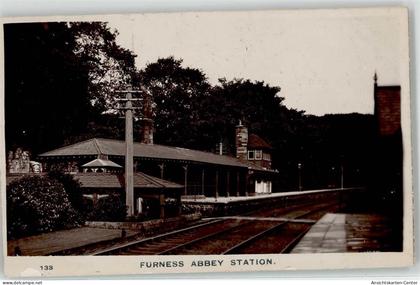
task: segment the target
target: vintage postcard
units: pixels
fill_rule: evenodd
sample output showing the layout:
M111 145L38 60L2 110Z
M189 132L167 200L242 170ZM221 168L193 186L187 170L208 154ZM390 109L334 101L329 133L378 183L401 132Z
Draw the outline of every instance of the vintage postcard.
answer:
M5 274L13 277L74 276L127 274L269 271L316 269L403 267L413 265L412 163L410 111L408 11L402 6L358 9L164 13L119 15L7 18L2 21L3 77L1 140L1 179L2 221Z

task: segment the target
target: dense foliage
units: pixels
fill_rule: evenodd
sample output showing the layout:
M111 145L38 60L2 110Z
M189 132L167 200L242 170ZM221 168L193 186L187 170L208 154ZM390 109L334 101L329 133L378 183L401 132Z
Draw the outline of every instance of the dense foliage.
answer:
M48 173L48 177L55 180L59 182L63 185L64 189L73 208L80 214L81 218L85 217L84 216L84 200L80 182L74 179L72 175L56 171L52 171Z
M155 141L160 143L177 146L188 146L194 148L202 148L200 137L192 134L197 134L197 123L200 119L201 113L203 110L202 100L209 96L210 85L207 81L205 74L201 71L197 69L182 66L182 60L175 59L172 57L161 59L154 63L148 64L146 68L139 72L139 76L140 84L151 94L154 108Z
M125 203L120 195L115 194L111 194L106 197L101 198L95 203L89 203L89 206L86 207L87 216L87 220L98 221L124 221L127 215L127 209Z
M8 148L24 147L36 153L92 136L101 135L109 135L116 129L99 127L108 121L100 115L113 103L109 98L112 89L130 82L131 74L134 70L134 54L118 46L115 41L116 33L110 30L105 23L88 23L84 22L74 23L52 22L45 23L6 24L4 28L5 50L5 101L6 141Z
M14 238L77 226L81 223L78 213L74 210L64 189L63 185L54 179L38 176L24 177L9 184L7 191L7 228L8 238Z

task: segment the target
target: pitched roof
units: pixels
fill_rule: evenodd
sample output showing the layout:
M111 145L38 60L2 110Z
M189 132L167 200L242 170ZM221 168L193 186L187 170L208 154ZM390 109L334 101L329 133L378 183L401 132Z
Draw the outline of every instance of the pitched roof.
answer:
M124 174L104 173L76 173L72 176L81 183L81 188L125 188L125 183ZM179 188L183 188L183 185L182 185L155 177L147 175L141 172L135 172L134 175L134 188L168 188L172 189Z
M242 162L237 158L225 155L218 155L213 153L195 150L190 149L153 144L134 143L134 157L155 158L174 160L179 160L204 163L223 165L238 167L249 167L249 165ZM71 145L59 148L39 155L41 157L71 156L88 155L92 155L96 156L100 154L115 156L125 156L125 142L111 139L94 138Z
M78 180L81 184L81 188L125 188L125 183L124 174L106 173L97 173L90 172L86 173L76 173L72 174L74 178ZM182 188L185 186L169 181L165 180L152 176L146 174L141 172L135 172L134 175L134 188L148 188L171 189ZM24 177L43 176L47 176L47 173L28 173L26 174L8 174L6 177L6 185L9 185L10 183L20 179Z
M81 166L84 167L93 167L118 168L122 168L122 166L110 160L105 159L101 159L97 158Z
M272 146L269 144L264 140L262 138L255 134L250 134L248 138L248 148L251 149L272 149Z

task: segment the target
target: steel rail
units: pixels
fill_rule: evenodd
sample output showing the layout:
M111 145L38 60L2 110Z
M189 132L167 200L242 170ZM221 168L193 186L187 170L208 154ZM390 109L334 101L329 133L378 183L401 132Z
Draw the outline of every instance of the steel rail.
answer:
M176 246L172 248L163 251L159 253L156 254L158 255L164 255L171 254L169 253L179 249L184 248L195 243L226 233L246 226L251 224L256 220L247 220L247 222L234 226L233 227L204 236L198 238ZM309 211L303 214L295 216L294 220L295 219L310 214L326 207L330 207L331 205L330 203L329 205L325 205L317 208L311 211ZM281 225L288 223L288 221L280 221L280 224L276 224L274 227ZM274 223L279 222L277 221L265 221L263 222ZM267 230L272 229L273 228L272 226ZM291 210L296 212L296 209ZM296 208L300 208L298 207L293 207ZM264 230L263 232L268 231ZM261 231L259 234L262 233Z
M202 223L186 228L166 233L151 237L136 241L131 242L121 245L116 246L111 248L95 252L91 255L103 255L117 251L127 249L131 247L140 245L145 243L164 238L196 229L225 221L226 220L213 220L211 221L206 223Z
M288 224L294 223L290 221L284 221L268 229L254 235L238 244L223 252L222 255L236 253L234 252L241 249L244 247L248 246L253 243L257 240L262 238L263 237L276 231ZM294 219L298 219L311 214L332 206L333 205L335 205L335 202L334 204L326 205L306 212L293 218Z
M203 236L193 240L187 242L176 246L172 248L165 250L156 254L157 255L166 255L172 251L182 248L200 241L231 231L247 225L251 223L253 221L247 221L243 223L217 232L211 233L205 236Z
M218 235L229 232L248 225L255 221L256 220L247 220L247 222L220 231L204 236L198 238L176 246L158 253L155 255L166 255L171 252L176 250L193 244L200 241L217 236ZM295 206L288 212L296 211L296 209L308 206L309 205L302 205L300 206ZM275 223L280 221L272 221L267 220L263 222ZM322 208L331 206L332 205L328 205L326 206L319 207L315 210L318 210ZM298 215L297 218L311 213L308 212L306 213L302 215ZM279 222L283 224L288 222L281 221ZM252 211L248 213L255 212L256 211Z
M290 252L303 237L310 229L310 227L307 228L301 232L291 241L280 251L280 254L290 253Z
M203 227L227 221L227 219L217 218L208 222L182 229L178 230L152 237L146 238L141 240L135 241L120 245L107 249L95 252L91 255L108 255L117 254L120 252L124 252L154 241L156 242L163 239L172 237L176 237L176 235L184 233L196 229L203 228ZM203 236L197 238L164 250L153 254L157 255L167 254L170 252L206 239L225 233L229 232L252 223L253 219L246 222L235 226ZM280 215L290 213L299 209L315 203L305 203L304 205L300 205L294 206L290 210L283 213L274 213ZM322 208L331 206L332 205L327 205L308 212L302 215L298 215L298 217L308 215L313 212ZM255 210L246 214L262 212L261 210ZM264 213L268 211L268 209L264 209L263 212ZM288 222L280 222L284 224Z

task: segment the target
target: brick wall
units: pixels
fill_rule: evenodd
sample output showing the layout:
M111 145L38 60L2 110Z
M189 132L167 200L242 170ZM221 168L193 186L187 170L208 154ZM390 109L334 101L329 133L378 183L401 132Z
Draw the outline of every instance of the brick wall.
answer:
M400 86L375 86L375 116L377 120L378 125L379 135L383 136L394 135L399 131L401 127L400 94Z
M167 231L174 230L190 222L196 221L201 219L201 214L197 213L186 215L167 219L158 219L141 222L117 222L95 221L86 221L85 225L89 227L111 229L125 229L129 230L138 231L144 234L155 234L160 233L162 230Z

